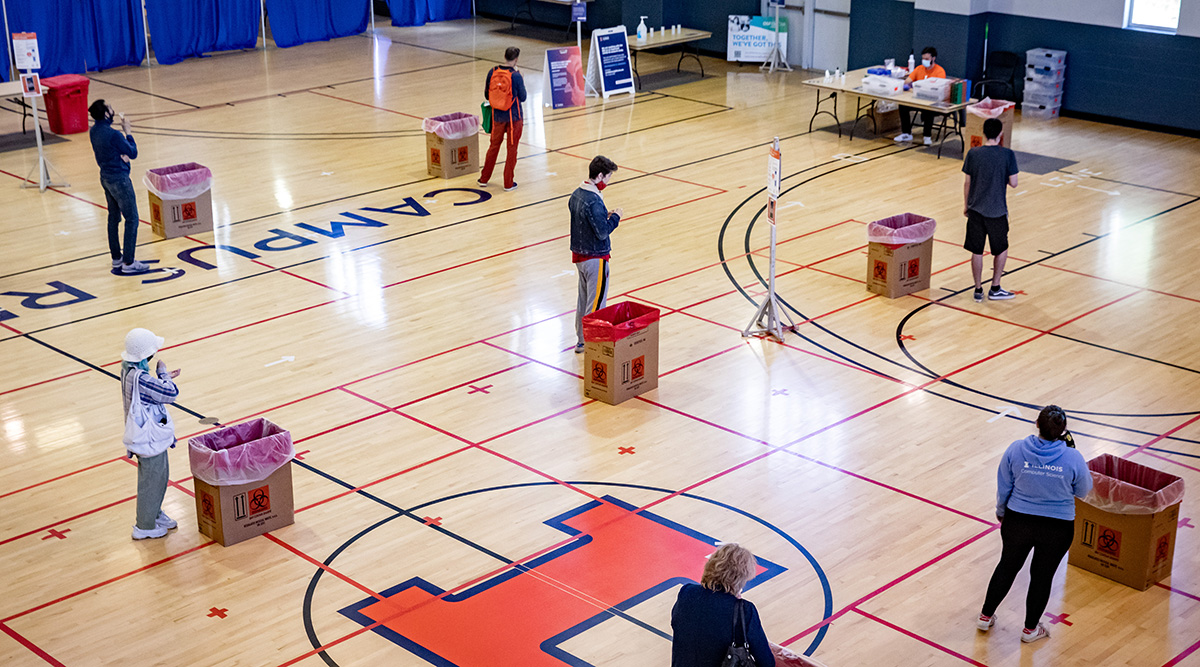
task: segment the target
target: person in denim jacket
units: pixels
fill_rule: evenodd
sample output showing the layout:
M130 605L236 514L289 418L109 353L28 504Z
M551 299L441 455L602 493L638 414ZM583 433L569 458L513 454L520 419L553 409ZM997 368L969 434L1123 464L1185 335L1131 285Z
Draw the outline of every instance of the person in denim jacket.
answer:
M582 353L584 348L582 329L582 317L605 307L609 282L610 234L616 229L624 212L620 207L609 211L604 202L602 192L618 168L613 161L603 156L595 156L589 166L589 177L572 194L568 203L571 219L571 242L572 260L578 271L578 297L575 323L577 338L576 353Z

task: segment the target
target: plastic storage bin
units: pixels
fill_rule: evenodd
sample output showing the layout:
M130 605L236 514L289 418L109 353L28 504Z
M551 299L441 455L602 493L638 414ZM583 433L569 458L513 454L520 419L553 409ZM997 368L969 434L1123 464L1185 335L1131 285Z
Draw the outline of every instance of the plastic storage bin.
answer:
M903 90L903 81L898 79L887 77L872 75L868 75L863 78L862 85L862 90L869 93L881 95L899 95Z
M1026 78L1024 81L1024 92L1026 96L1033 95L1046 95L1059 94L1063 93L1064 81L1045 81L1040 79Z
M1065 67L1067 52L1060 50L1038 48L1026 51L1026 61L1027 65L1043 67Z
M1033 79L1038 82L1060 82L1064 80L1065 76L1065 66L1055 66L1051 67L1026 65L1026 79Z
M915 97L919 99L933 101L945 101L949 99L951 81L947 79L937 78L926 78L912 83L912 89Z
M89 79L83 76L68 74L40 80L45 89L45 102L50 130L59 135L80 133L88 131L88 93Z
M1061 106L1062 100L1062 93L1056 93L1045 94L1039 93L1031 93L1027 91L1024 96L1023 101L1031 105L1042 107L1057 107Z
M1060 105L1048 106L1033 104L1026 102L1022 104L1022 116L1024 119L1045 120L1053 119L1059 117Z

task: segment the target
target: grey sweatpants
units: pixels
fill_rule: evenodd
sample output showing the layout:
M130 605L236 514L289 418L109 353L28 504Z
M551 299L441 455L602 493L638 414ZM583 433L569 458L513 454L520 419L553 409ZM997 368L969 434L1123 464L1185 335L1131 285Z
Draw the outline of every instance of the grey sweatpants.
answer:
M138 490L136 504L136 526L143 530L150 530L155 528L156 523L169 481L169 467L168 450L158 455L148 457L138 456Z
M575 264L578 275L578 296L575 322L577 337L577 345L583 346L582 317L605 307L609 280L609 261L597 258Z

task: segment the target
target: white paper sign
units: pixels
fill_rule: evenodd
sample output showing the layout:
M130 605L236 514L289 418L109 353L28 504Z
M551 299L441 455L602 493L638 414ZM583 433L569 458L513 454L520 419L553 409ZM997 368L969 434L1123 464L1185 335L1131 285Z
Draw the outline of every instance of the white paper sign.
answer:
M36 33L13 33L12 38L16 68L21 70L40 69L41 65Z
M771 148L769 153L768 170L768 182L767 189L771 197L776 198L780 197L781 183L781 153L773 148Z

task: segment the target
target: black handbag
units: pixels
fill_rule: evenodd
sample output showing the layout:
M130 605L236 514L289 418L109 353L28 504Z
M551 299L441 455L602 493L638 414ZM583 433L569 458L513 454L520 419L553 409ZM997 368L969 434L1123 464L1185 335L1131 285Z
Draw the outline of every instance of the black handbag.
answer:
M720 667L753 667L756 663L750 650L743 609L743 601L739 598L735 604L733 641L727 650L727 654ZM744 643L740 647L737 641L737 629L740 624Z

